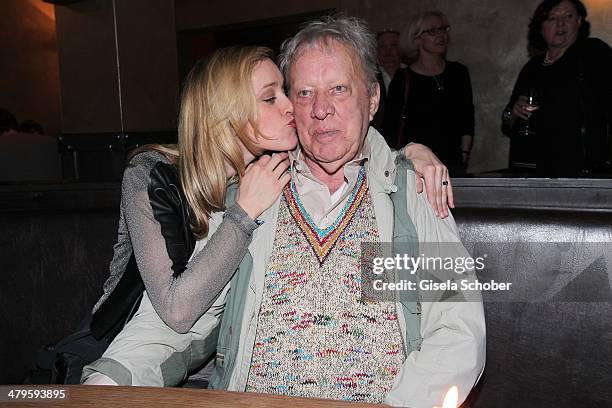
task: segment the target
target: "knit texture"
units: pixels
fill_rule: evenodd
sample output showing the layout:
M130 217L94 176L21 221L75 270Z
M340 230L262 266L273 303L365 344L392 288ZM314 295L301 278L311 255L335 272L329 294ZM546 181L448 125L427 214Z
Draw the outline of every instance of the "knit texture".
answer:
M258 318L256 339L247 386L248 391L351 401L382 402L406 358L394 303L364 301L361 296L361 266L363 259L378 255L377 249L362 254L362 242L380 242L373 206L368 191L365 174L362 170L352 193L337 220L327 229L321 230L312 223L300 204L295 188L291 184L286 187L281 201L273 250L266 269L263 298ZM367 245L368 249L378 245Z

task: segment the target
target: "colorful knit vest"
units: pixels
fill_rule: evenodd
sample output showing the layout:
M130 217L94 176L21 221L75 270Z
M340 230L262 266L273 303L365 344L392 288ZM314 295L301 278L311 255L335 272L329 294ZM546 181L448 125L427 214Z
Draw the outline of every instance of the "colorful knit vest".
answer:
M355 187L336 222L323 231L316 227L301 204L293 183L286 187L281 201L273 250L266 269L263 298L259 312L256 338L246 390L249 391L352 401L382 402L406 358L394 303L364 301L361 297L361 268L362 256L378 256L374 254L362 254L361 242L380 242L373 206L368 191L365 173L362 169Z

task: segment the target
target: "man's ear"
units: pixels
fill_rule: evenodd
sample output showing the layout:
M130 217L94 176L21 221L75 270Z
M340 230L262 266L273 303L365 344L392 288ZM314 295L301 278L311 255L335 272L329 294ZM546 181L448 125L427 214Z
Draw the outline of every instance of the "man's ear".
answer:
M369 98L369 120L371 121L373 118L378 109L380 100L380 86L378 82L376 82L373 87L372 94Z

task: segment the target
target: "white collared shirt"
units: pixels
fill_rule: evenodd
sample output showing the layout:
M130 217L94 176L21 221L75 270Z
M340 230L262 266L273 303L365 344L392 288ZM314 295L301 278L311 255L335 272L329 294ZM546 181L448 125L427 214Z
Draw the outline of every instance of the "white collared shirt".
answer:
M297 191L300 202L314 223L320 228L326 228L333 223L340 214L344 204L355 186L359 175L359 171L362 166L366 166L370 155L370 149L366 139L360 154L354 159L345 164L343 168L344 174L344 182L339 189L332 193L326 185L314 176L304 161L299 147L294 151L289 153L291 165L292 179Z

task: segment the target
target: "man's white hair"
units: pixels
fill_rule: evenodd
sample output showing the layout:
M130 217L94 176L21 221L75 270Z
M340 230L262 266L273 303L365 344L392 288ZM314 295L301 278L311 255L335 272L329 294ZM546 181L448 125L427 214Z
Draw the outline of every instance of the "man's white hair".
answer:
M363 20L354 17L338 16L340 17L328 16L309 22L293 37L286 40L282 44L278 62L281 70L288 82L291 67L296 58L304 47L318 47L322 45L329 45L331 41L337 41L355 52L359 58L363 76L368 88L369 95L373 94L377 79L376 41L374 37Z

